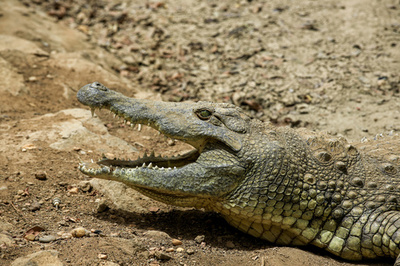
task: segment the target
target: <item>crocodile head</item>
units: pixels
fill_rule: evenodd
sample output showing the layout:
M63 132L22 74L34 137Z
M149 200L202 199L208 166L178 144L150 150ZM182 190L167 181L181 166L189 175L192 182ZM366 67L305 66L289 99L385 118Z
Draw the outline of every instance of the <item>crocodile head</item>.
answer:
M219 200L232 191L238 186L245 176L246 160L242 159L244 143L248 134L250 118L243 113L240 108L230 104L221 104L206 102L176 103L146 100L129 98L104 86L97 82L81 87L77 95L79 101L91 108L93 114L94 110L103 108L108 109L116 115L132 123L146 124L171 138L180 140L193 146L194 150L181 156L168 158L154 157L154 155L146 156L134 161L126 161L105 159L99 162L100 168L89 168L84 164L80 164L80 170L85 174L93 177L123 182L129 186L150 197L166 203L181 206L205 207Z

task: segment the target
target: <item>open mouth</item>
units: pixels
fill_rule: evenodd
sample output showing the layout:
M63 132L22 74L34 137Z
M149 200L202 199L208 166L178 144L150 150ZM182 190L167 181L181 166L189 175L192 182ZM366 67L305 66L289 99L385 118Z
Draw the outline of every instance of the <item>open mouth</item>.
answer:
M163 170L165 171L170 170L176 170L196 161L200 155L199 149L194 148L194 149L181 155L173 156L170 157L156 156L153 150L148 156L145 152L142 157L140 157L135 160L124 160L113 158L115 159L104 157L96 163L103 168L97 170L104 170L102 171L112 172L118 168L134 169ZM118 118L123 119L124 124L129 124L132 128L136 124L132 122L128 116L127 118L124 114L110 108L110 112L114 115L114 118ZM147 125L157 130L158 130L157 126L149 122ZM102 108L93 108L92 106L91 111L93 117L96 109L100 110ZM79 168L84 171L86 167L83 165Z

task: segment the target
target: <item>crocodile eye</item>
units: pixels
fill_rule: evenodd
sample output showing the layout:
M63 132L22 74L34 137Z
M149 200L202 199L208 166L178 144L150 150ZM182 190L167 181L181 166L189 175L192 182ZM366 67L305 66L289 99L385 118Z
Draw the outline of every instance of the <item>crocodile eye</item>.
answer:
M206 109L201 109L203 110L198 110L196 113L199 118L203 120L207 120L208 119L212 116L212 112Z

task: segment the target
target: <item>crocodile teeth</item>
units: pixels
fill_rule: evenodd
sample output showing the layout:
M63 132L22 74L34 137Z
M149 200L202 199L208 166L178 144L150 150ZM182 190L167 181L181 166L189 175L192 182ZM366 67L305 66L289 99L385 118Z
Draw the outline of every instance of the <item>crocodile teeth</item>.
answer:
M143 163L142 167L146 167L146 165L147 164Z
M148 168L152 168L153 166L151 162L148 166Z
M94 117L95 109L96 108L91 108L91 116Z
M138 124L138 130L140 133L141 130L141 126L142 128L141 124Z

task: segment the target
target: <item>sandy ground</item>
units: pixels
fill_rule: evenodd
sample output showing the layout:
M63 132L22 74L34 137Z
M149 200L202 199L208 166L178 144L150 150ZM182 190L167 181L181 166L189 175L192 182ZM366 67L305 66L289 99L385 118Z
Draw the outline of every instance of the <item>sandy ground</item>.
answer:
M30 263L61 265L352 265L315 248L278 247L238 232L217 215L199 210L176 208L153 201L119 184L88 179L77 170L78 162L100 158L102 154L133 158L155 149L156 154L173 155L188 149L184 144L165 139L149 128L129 129L106 112L98 112L93 119L89 110L76 101L76 92L81 86L97 80L129 96L173 101L204 100L235 103L245 109L249 115L278 125L322 130L357 141L364 137L370 138L384 132L400 132L400 6L398 1L327 0L323 1L191 1L176 0L155 2L131 1L20 1L4 0L0 9L0 265L26 265ZM80 227L86 228L84 237L71 237L70 231ZM390 265L392 260L357 263L359 265Z

